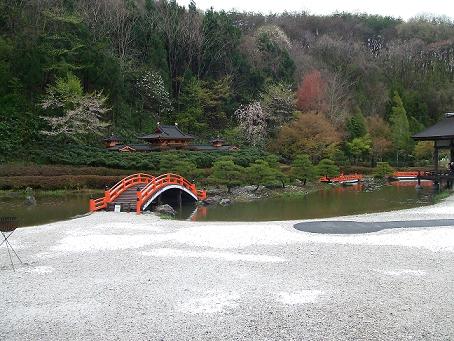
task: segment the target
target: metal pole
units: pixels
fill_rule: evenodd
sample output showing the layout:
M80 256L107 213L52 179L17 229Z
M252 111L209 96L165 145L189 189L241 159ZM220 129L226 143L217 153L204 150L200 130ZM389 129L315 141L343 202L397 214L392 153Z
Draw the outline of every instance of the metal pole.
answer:
M13 270L15 271L15 269L12 258L11 253L10 254L8 243L6 243L6 246L7 250L10 260Z
M21 264L22 263L23 263L15 251L12 246L9 242L10 241L6 241L7 245L9 245L9 246L14 253L16 257L17 257Z

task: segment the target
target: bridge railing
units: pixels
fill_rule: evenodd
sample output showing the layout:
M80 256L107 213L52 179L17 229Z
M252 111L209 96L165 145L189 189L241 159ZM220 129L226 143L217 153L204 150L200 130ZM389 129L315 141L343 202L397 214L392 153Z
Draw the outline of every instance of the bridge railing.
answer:
M91 199L89 204L89 208L91 212L98 210L106 208L108 203L113 201L126 190L136 185L143 184L147 184L151 182L155 177L149 174L143 173L136 173L138 174L133 174L124 178L118 182L110 189L104 192L104 197L96 199Z
M361 174L351 174L345 175L341 173L340 175L335 177L330 177L332 178L325 176L320 178L320 182L341 182L357 180L359 181L363 179L363 175Z
M166 173L168 174L163 174L155 178L149 183L139 192L137 192L137 204L136 209L137 213L140 213L144 204L158 191L163 188L169 185L179 185L185 188L190 191L200 200L204 200L206 197L206 190L197 190L196 185L190 182L186 179L180 175L171 173Z
M361 180L363 179L363 175L361 174L356 174L357 173L353 174L347 175L342 174L338 177L338 181L346 181L357 180Z
M412 177L416 178L420 176L428 176L432 174L434 172L430 171L397 171L392 174L392 178Z
M397 171L393 173L393 177L417 177L420 173L421 172L415 171ZM424 173L423 171L421 174L421 176L423 172Z
M151 175L144 173L138 173L129 176L123 179L113 186L107 193L111 200L115 200L119 195L127 189L135 185L140 184L147 184L151 182L155 177Z

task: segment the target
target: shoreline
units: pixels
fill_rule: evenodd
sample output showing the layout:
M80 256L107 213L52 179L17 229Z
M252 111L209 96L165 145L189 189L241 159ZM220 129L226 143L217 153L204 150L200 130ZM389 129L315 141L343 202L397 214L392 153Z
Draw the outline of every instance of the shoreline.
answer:
M196 222L158 219L155 215L133 215L126 213L98 212L85 217L17 230L9 240L25 264L12 271L7 257L0 257L0 276L3 286L0 308L4 313L0 334L8 340L41 339L51 340L134 339L139 340L162 339L169 340L268 339L293 340L303 337L314 340L391 339L449 339L454 337L454 321L448 318L454 311L453 271L454 255L454 226L386 230L365 234L343 235L300 232L293 228L294 221L250 222ZM438 219L454 219L454 195L441 202L430 206L389 212L331 218L336 220L351 221Z

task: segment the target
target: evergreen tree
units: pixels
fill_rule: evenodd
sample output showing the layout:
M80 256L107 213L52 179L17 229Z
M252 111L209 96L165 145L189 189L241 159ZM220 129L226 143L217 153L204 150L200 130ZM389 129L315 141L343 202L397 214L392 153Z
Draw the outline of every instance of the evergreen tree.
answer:
M190 161L182 159L178 154L174 153L168 153L162 155L160 159L159 168L160 173L174 173L179 174L188 179L192 182L196 178L200 175L200 171L197 168L196 164Z
M398 167L399 161L399 153L408 151L411 145L411 141L409 121L408 122L407 114L402 101L397 91L395 91L393 98L393 104L390 115L391 133L394 148L396 152L396 163Z
M219 131L228 124L228 116L226 112L226 105L229 101L232 95L231 84L231 76L227 76L215 81L204 82L202 83L203 89L203 93L202 104L204 112L204 120L207 126L213 130Z
M260 51L262 60L264 73L273 81L276 82L283 81L289 84L292 84L294 80L293 75L296 68L294 62L285 48L278 42L270 31L260 31L257 40L257 49Z
M279 157L275 156L277 155L270 154L263 158L268 164L272 169L274 173L274 177L279 181L281 182L282 186L282 188L285 188L285 186L289 179L289 177L281 170L279 162Z
M225 159L221 159L213 164L212 173L208 178L208 182L215 185L223 185L227 187L229 194L231 191L231 189L242 184L244 181L244 168L235 164L232 160Z
M178 111L176 119L182 129L192 133L199 133L207 126L203 121L203 115L204 113L202 101L203 102L204 93L200 81L189 72L187 72L184 77L181 86L181 92L178 101Z
M362 137L367 134L367 131L365 119L362 113L359 108L357 108L355 114L348 120L347 125L346 127L348 132L349 138L351 140Z
M264 186L269 185L277 181L276 173L265 160L257 160L251 164L245 169L246 173L246 181L250 184L256 186L255 192L262 185Z
M334 177L339 175L339 168L334 162L334 161L327 159L322 159L316 167L318 175L321 176Z
M374 177L379 178L386 178L392 175L394 171L394 169L386 162L377 162L377 164L374 170Z
M353 157L355 164L356 164L361 157L365 156L370 153L372 143L370 137L367 135L363 136L354 138L351 142L347 142L346 145L349 154Z
M317 175L316 169L312 163L308 155L304 154L297 156L292 163L291 176L296 179L303 181L305 185L307 180L311 181L315 179Z

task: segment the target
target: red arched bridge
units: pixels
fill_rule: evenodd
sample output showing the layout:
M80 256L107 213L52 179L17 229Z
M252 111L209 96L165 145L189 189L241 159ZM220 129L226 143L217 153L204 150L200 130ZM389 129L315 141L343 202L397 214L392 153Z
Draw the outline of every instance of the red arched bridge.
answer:
M145 173L138 173L126 177L120 181L111 188L107 190L102 198L90 200L90 211L96 211L108 208L109 205L120 205L121 208L129 208L130 211L134 210L139 213L148 208L160 195L169 190L176 189L181 199L181 193L185 193L191 198L197 201L206 199L206 190L198 190L195 184L191 183L183 177L179 175L170 173L160 175L156 177Z

